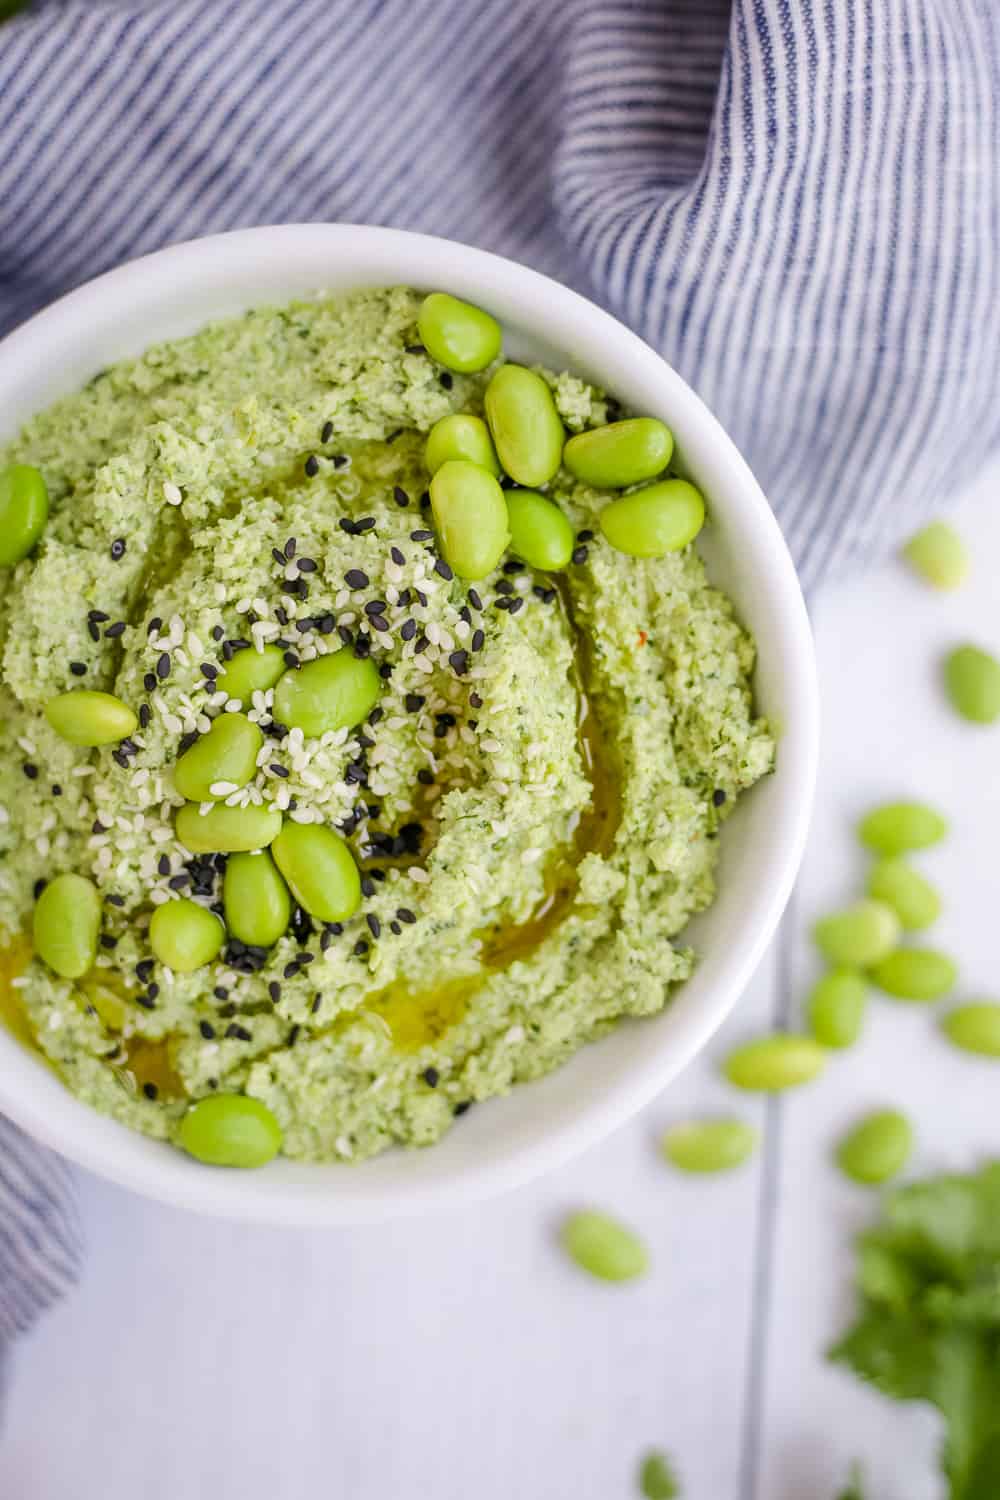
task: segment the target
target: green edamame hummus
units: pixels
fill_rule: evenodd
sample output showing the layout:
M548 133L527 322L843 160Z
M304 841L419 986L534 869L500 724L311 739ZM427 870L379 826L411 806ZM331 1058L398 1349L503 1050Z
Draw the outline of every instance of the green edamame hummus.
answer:
M574 528L573 560L558 574L536 573L508 554L482 582L454 576L428 506L424 447L430 426L452 412L482 413L487 374L448 374L420 345L417 293L399 289L246 314L112 368L28 424L0 461L37 467L48 486L49 520L33 552L0 575L0 996L7 1019L42 1051L78 1097L139 1131L176 1141L193 1100L239 1094L263 1102L279 1123L285 1154L306 1160L360 1160L394 1143L431 1144L471 1105L551 1070L623 1017L657 1013L695 962L680 936L689 917L712 901L717 829L741 792L772 768L773 740L751 703L752 644L691 545L655 559L625 555L601 536L597 515L610 498L561 469L545 490ZM266 824L317 824L346 842L361 877L361 904L343 922L312 917L304 905L355 900L334 840L321 848L280 841L260 895L282 924L282 877L292 893L290 924L276 942L256 946L227 933L219 954L188 972L169 970L149 942L150 914L167 901L190 900L224 918L225 852L192 852L177 836L176 761L233 710L259 728L236 737L259 753L249 782L216 781L202 810L222 808L227 838L243 810ZM231 660L266 647L273 678L339 651L377 667L377 700L369 712L372 677L336 688L364 705L363 722L317 734L274 721L274 702L302 700L278 684L233 702L220 684ZM100 939L89 972L68 980L30 949L33 913L44 884L65 871L88 877L101 895ZM79 688L112 694L137 715L137 727L117 743L70 743L46 716L46 704ZM566 373L545 376L568 434L606 423L610 406L601 393ZM255 887L244 858L230 897Z

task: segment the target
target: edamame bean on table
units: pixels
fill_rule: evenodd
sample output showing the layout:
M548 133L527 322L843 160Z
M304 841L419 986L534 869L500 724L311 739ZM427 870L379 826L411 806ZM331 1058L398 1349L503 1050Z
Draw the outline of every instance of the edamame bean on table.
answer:
M682 929L711 892L727 813L775 764L775 733L753 707L753 643L692 545L705 519L706 496L674 472L670 426L568 370L507 361L494 312L450 293L394 287L242 314L99 375L0 449L0 628L5 757L0 928L24 936L24 1029L76 1094L108 1115L215 1165L261 1166L280 1150L297 1161L357 1164L391 1146L429 1146L477 1108L518 1080L546 1075L601 1030L666 1004L697 962ZM594 1209L567 1222L562 1243L590 1274L616 1281L641 1274L649 1256L633 1229ZM673 1126L660 1149L677 1170L702 1174L736 1168L754 1149L750 1125L725 1115ZM825 1049L805 1037L765 1039L729 1061L730 1077L743 1088L788 1088L822 1069Z
M941 900L936 890L922 874L899 857L888 857L877 862L870 872L867 888L867 895L892 907L906 931L919 931L934 924L941 912Z
M886 1110L873 1113L854 1126L837 1146L836 1159L844 1173L860 1184L880 1185L898 1174L906 1164L912 1150L913 1132L908 1120L899 1111Z
M835 966L859 969L866 968L886 957L898 943L902 930L902 924L894 909L886 903L867 898L858 901L817 921L812 928L815 942L826 959Z
M961 538L951 526L943 522L933 522L917 533L903 548L903 556L920 576L934 587L945 590L955 589L963 583L969 571L970 562L967 548Z
M990 1001L977 1001L958 1006L947 1014L941 1021L942 1029L954 1045L962 1049L985 1057L1000 1058L1000 1002Z
M850 1047L859 1039L867 1007L869 987L863 975L854 969L840 967L827 972L813 986L806 1004L810 1028L815 1039L825 1047L839 1049Z
M889 856L899 855L926 848L938 843L946 836L948 829L947 821L937 810L925 804L912 801L901 801L882 805L873 809L861 820L858 832L863 844L878 853Z
M987 651L975 645L967 644L954 649L945 659L944 668L945 684L950 701L958 714L969 722L981 725L991 725L1000 719L1000 660Z
M943 998L953 989L958 977L957 964L948 956L932 948L897 948L870 969L871 978L880 989L896 998L929 1002Z
M566 1220L562 1228L561 1239L566 1252L581 1268L596 1278L611 1282L624 1282L641 1276L648 1269L649 1259L645 1246L634 1231L605 1213L589 1210L575 1213Z

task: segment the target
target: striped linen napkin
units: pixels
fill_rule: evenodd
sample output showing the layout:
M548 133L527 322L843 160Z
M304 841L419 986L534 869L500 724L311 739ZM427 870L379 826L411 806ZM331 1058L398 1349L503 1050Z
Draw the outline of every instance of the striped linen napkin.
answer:
M716 411L758 471L808 586L884 550L976 472L1000 439L1000 9L994 0L477 0L60 0L38 0L0 27L0 331L12 326L71 286L127 258L191 236L260 222L338 220L398 225L451 236L513 256L574 284L629 322L670 359ZM0 1121L0 1346L72 1278L79 1244L64 1168Z

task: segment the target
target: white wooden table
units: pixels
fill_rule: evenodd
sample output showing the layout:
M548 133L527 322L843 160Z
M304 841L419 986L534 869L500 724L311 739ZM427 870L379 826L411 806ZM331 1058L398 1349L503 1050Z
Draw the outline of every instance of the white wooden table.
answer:
M832 1500L853 1455L867 1460L874 1500L934 1500L936 1425L930 1413L881 1401L821 1358L851 1309L849 1239L875 1203L827 1164L831 1142L858 1111L887 1102L910 1110L920 1130L915 1172L965 1167L1000 1147L996 1068L955 1055L938 1037L926 1009L876 1002L863 1045L834 1064L821 1082L780 1103L734 1097L715 1074L713 1062L741 1037L796 1016L815 964L805 937L811 916L855 892L864 868L850 825L869 801L909 792L942 804L954 821L951 841L921 861L949 898L938 937L963 963L962 994L1000 994L995 940L1000 800L1000 732L971 730L942 707L933 664L948 642L968 636L1000 647L1000 474L991 475L958 511L977 553L975 581L957 596L939 596L914 583L897 563L824 595L815 612L825 705L824 757L810 852L780 941L711 1052L627 1129L558 1173L494 1204L423 1222L345 1232L283 1232L217 1224L153 1205L81 1174L80 1189L91 1249L82 1286L19 1349L0 1448L2 1500L408 1500L632 1500L637 1456L651 1444L671 1451L684 1480L684 1500ZM567 1265L552 1240L563 1211L585 1201L608 1207L640 1226L655 1255L655 1272L637 1286L605 1289ZM764 1149L740 1175L707 1183L684 1181L657 1160L656 1136L670 1119L734 1105L765 1129Z

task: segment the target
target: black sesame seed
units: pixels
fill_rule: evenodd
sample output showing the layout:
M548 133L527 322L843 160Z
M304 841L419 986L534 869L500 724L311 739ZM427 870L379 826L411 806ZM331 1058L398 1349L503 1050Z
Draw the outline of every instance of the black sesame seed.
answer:
M289 770L284 766L279 763L270 763L269 768L273 774L282 778L288 778L290 774Z
M123 538L117 538L111 543L110 550L111 559L115 561L119 560L125 555L126 549L126 544Z
M483 700L479 694L475 691L470 694L469 701L471 707L478 709L483 706Z
M354 955L361 957L368 953L369 949L369 943L363 938L357 940L353 948Z
M368 587L370 580L367 574L359 569L352 568L345 573L344 577L349 587L353 590L359 590Z
M446 581L452 580L454 576L453 570L451 568L443 558L438 558L434 566L434 571Z
M374 727L384 716L384 711L382 707L378 705L372 709L368 716L368 723Z
M246 1028L234 1022L228 1025L225 1032L227 1038L237 1039L246 1042L252 1041L252 1033Z
M369 617L371 627L375 630L381 633L387 633L390 629L389 623L383 614L374 614Z
M295 977L300 971L300 965L296 960L292 960L283 968L283 979L289 979Z
M346 466L349 461L348 456L343 454L337 454L332 456L332 462L335 469L339 469Z
M317 1014L321 1007L322 1003L322 994L318 991L315 995L310 1008L312 1014Z
M481 612L483 609L483 603L481 597L475 588L468 589L468 599L473 608Z
M213 1040L216 1036L216 1031L213 1025L208 1020L203 1020L199 1022L199 1030L202 1037L206 1040Z
M298 956L298 962L300 966L307 966L315 961L315 954L308 951L303 951Z
M287 559L283 550L273 546L272 551L272 556L279 567L285 567Z
M315 560L309 557L302 557L298 562L298 567L301 573L312 573L317 571L317 564Z
M180 737L178 744L178 749L182 754L192 747L198 741L199 737L197 731L189 731Z
M426 699L424 695L413 693L407 693L404 699L404 705L408 713L417 713L426 704Z
M509 609L512 601L509 597L503 596L497 596L494 601L495 606L497 609L505 611Z
M114 639L120 637L124 632L126 628L126 621L118 621L108 627L104 633L106 638L110 638Z
M144 1008L151 1010L155 1008L155 1004L154 1000L144 993L138 993L133 997L137 1003Z
M514 591L514 585L506 578L498 580L496 587L497 593L503 595L513 595Z
M104 898L109 905L119 908L123 907L125 903L124 897L117 893L110 893Z
M420 655L427 649L430 643L426 634L421 633L415 644L415 652Z
M367 898L372 897L375 893L375 883L368 874L361 877L360 886L362 895Z
M25 762L22 767L24 775L30 780L35 780L38 776L38 767L34 764L30 762Z
M460 1117L466 1113L471 1107L472 1101L466 1100L460 1102L454 1106L453 1113L454 1117Z
M309 478L315 477L319 470L319 463L316 455L310 455L305 462L304 467L304 471Z
M307 913L300 906L296 905L292 913L290 927L296 941L301 944L307 940L314 930L313 924Z
M147 985L146 992L147 995L150 999L155 1001L160 992L160 987L158 983L152 982Z
M162 876L169 875L171 867L169 858L165 853L159 857L157 864L158 873Z
M386 681L390 679L393 673L394 669L392 664L388 662L383 662L378 669L380 678Z
M168 882L168 887L173 890L180 891L186 887L190 881L190 875L185 870L171 877Z
M418 770L417 775L417 779L420 784L429 786L434 784L434 777L430 769L425 767Z
M93 641L96 642L100 640L100 631L96 622L89 620L87 625L88 633Z
M364 611L368 616L379 615L383 615L387 608L386 601L376 599L365 602Z
M354 524L355 534L361 534L375 528L377 518L369 516L358 519Z
M287 667L291 669L297 669L300 665L300 660L296 653L290 650L286 650L283 655L283 659Z
M117 947L119 938L109 934L101 934L99 939L102 947L108 950L112 950Z
M468 662L469 652L463 649L459 649L450 653L448 660L452 667L458 675L462 675L468 670Z
M223 639L224 634L224 630L221 625L217 625L212 628L211 635L214 640L219 641Z
M171 669L171 660L170 656L167 652L163 652L158 659L156 665L156 676L161 680L165 679L169 674Z
M218 986L213 989L213 996L221 1001L227 1001L230 992L224 987Z
M422 1077L430 1088L436 1088L440 1080L440 1075L437 1069L433 1067L429 1067L424 1070Z
M145 1082L142 1086L142 1091L147 1100L152 1101L156 1099L158 1093L157 1086L151 1082Z
M204 662L200 664L200 671L205 678L211 682L218 676L218 668L213 664Z
M524 564L516 560L512 559L507 561L503 564L503 572L508 575L515 575L524 570Z
M588 548L584 545L580 545L575 547L571 555L571 561L575 564L582 564L588 559Z
M63 790L60 784L53 784L50 789L51 795L57 797L63 795ZM107 899L111 899L109 896Z
M287 1044L289 1047L294 1046L300 1033L301 1029L300 1025L297 1023L291 1027L287 1037Z
M280 1001L281 995L281 985L277 980L271 980L268 985L268 992L272 1002L276 1004Z
M338 521L339 528L349 535L354 535L354 522L348 517L341 517Z
M423 542L433 540L434 536L433 531L425 529L416 529L410 533L410 540L417 542Z
M509 613L513 615L519 612L523 607L525 602L522 597L517 597L509 600Z
M484 632L481 628L477 628L473 633L471 639L471 647L472 651L477 652L482 649L485 641L485 636Z
M424 344L419 343L405 344L404 350L407 354L420 355L425 354L426 350Z
M331 420L327 420L324 424L321 433L321 442L326 445L331 441L334 433L334 426Z
M724 789L718 788L713 793L712 801L714 806L718 808L725 804L728 795Z
M450 391L453 387L454 382L451 373L447 371L444 371L439 374L438 379L440 384L445 391Z
M69 666L70 672L76 676L84 676L87 670L87 665L79 661L70 661Z
M428 604L428 599L426 594L418 588L416 587L415 592L418 602L422 607L426 608Z
M35 881L33 887L33 896L35 900L37 900L47 885L47 880L43 877L41 877Z
M425 510L430 508L431 502L429 491L425 490L422 493L419 499L420 508Z
M139 708L138 715L139 726L143 729L147 728L150 722L151 716L150 710L148 704L142 703Z
M87 615L87 620L97 623L103 623L109 620L110 616L108 613L98 609L90 609ZM156 620L156 628L159 628L161 622Z
M412 910L406 907L402 907L397 909L396 915L400 921L409 924L414 924L417 920L416 916Z
M135 973L141 983L145 984L151 975L155 967L155 963L153 959L145 959L139 961L135 966Z
M395 935L401 935L402 929L398 921L394 919L390 921L390 931Z
M410 498L405 489L396 484L393 491L393 496L396 503L400 508L406 508L410 502ZM402 557L394 560L402 562Z
M359 634L353 648L354 656L358 659L365 659L370 655L372 642L368 634Z
M300 634L305 634L309 632L314 628L315 622L312 617L307 616L300 619L295 622L295 631Z
M586 543L593 540L595 533L589 528L580 531L577 535L577 541L580 543Z
M327 613L317 619L316 624L316 628L321 635L329 635L334 631L336 624L334 614Z
M417 630L416 621L412 618L408 618L403 623L400 629L400 636L403 641L408 641L414 638Z

